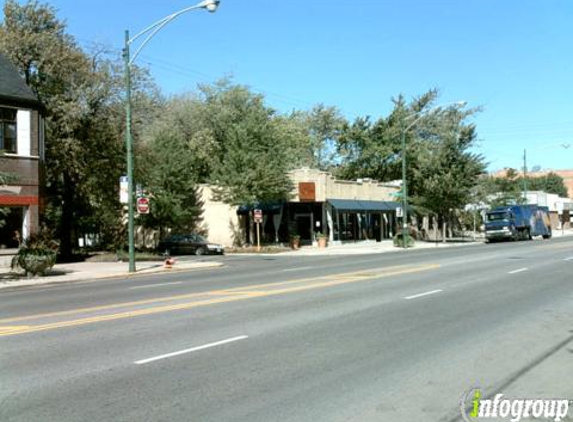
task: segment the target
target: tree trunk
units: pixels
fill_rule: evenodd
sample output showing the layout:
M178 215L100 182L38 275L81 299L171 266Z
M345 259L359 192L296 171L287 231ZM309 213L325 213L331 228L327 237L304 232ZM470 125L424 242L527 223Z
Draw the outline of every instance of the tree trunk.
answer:
M72 257L72 227L74 204L74 186L69 176L64 175L63 201L62 202L62 211L60 223L60 248L59 252L61 257L66 260Z

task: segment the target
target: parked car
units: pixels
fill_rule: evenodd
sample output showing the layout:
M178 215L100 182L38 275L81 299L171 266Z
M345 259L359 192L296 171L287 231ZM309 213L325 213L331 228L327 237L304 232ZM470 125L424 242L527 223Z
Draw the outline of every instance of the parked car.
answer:
M178 234L176 235L171 235L160 242L158 246L158 252L166 255L189 254L201 255L208 254L224 254L224 249L223 245L210 242L202 236L195 234Z

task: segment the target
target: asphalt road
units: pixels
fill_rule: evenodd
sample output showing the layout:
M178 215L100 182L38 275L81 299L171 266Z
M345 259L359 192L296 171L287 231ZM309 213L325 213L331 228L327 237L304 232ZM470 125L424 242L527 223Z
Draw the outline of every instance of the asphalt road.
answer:
M372 255L297 257L221 256L224 266L215 269L21 289L0 292L0 421L247 421L251 422L296 421L459 421L460 396L471 388L480 387L485 395L516 392L522 397L573 397L573 385L568 378L573 368L573 239L564 238L547 241L520 242Z

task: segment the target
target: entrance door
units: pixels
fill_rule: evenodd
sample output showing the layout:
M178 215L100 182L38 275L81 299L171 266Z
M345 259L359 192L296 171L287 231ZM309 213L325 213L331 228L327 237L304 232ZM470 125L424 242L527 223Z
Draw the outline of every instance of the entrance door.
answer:
M313 221L312 214L296 214L295 219L298 233L301 237L301 241L306 242L304 243L312 242L312 227Z

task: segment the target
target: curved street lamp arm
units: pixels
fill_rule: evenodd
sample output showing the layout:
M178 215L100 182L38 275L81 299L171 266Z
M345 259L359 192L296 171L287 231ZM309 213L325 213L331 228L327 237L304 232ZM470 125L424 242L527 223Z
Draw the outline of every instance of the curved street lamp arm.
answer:
M404 130L405 133L410 129L423 118L436 111L447 106L457 106L461 107L465 106L466 102L464 101L458 101L456 102L448 103L439 105L434 107L428 110L423 110L412 114L406 117L410 117L419 116L415 120L408 125Z
M198 4L188 7L162 18L138 33L127 41L127 44L131 45L135 41L142 36L148 33L149 34L137 49L129 61L129 65L131 65L145 46L155 35L158 32L166 25L181 15L195 9L205 8L212 12L215 10L219 2L214 0L204 0Z

